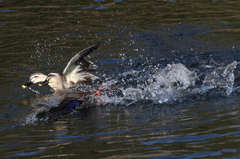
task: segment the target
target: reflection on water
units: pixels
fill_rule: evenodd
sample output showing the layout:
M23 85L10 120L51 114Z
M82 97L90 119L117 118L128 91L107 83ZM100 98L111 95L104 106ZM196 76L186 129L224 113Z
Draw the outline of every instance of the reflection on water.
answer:
M101 6L101 7L94 8L98 10L103 9L107 9L109 7L105 7Z
M82 9L89 9L94 8L94 6L91 6L87 7L82 7Z
M10 12L15 10L0 10L0 12Z
M1 79L0 102L0 125L1 131L0 144L2 157L11 158L43 158L56 157L89 158L222 158L239 158L239 91L238 87L240 83L239 68L234 61L240 62L239 49L239 38L237 34L239 27L239 3L235 1L164 1L130 1L122 0L100 1L51 1L1 1L0 12L1 16L0 27L1 36L0 41L0 75ZM104 97L108 104L81 112L75 112L56 121L34 122L34 112L46 107L48 88L33 86L31 90L36 90L39 94L28 89L24 90L20 86L27 81L30 74L37 72L49 73L54 71L61 72L70 58L82 49L100 41L102 44L97 52L91 55L90 59L100 66L96 73L106 81L113 79L119 80L121 90L125 93L121 96Z

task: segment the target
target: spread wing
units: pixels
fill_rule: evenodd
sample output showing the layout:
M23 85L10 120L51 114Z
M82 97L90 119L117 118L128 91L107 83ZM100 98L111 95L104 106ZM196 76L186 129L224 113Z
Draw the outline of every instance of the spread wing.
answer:
M94 70L98 67L95 64L90 61L88 61L85 57L98 48L100 44L100 41L99 43L84 49L78 53L73 57L71 59L63 71L63 75L65 76L67 81L70 82L77 83L83 81L87 81L91 80L98 79L98 77L88 72L88 71L93 70Z

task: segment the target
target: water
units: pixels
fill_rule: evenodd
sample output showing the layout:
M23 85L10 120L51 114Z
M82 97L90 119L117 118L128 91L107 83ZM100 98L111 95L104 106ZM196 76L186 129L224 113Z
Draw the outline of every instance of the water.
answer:
M38 1L0 1L1 7L0 34L0 63L1 67L0 116L0 153L3 158L137 158L214 158L231 159L240 157L239 140L239 94L240 74L238 62L240 61L238 32L239 28L239 3L235 1L208 1L204 2L186 1L128 1L122 0L102 1ZM40 111L56 106L57 102L53 101L48 88L35 86L30 89L22 89L21 85L28 81L29 75L36 72L48 73L53 72L62 72L69 59L77 52L100 41L101 45L89 58L99 66L96 74L106 82L104 86L116 85L119 92L115 93L102 93L101 97L102 105L80 112L73 112L54 121L37 121L36 114Z

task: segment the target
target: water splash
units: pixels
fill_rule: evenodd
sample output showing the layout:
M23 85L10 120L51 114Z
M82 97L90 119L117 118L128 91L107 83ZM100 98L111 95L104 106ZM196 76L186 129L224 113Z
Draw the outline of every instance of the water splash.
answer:
M234 80L235 80L234 71L236 67L239 63L235 61L225 67L218 67L214 69L211 73L207 74L203 82L202 88L201 88L204 92L209 90L210 89L217 89L221 91L222 91L228 95L230 95L231 94L233 90Z
M31 88L32 87L29 87L27 88L38 95L40 95L40 92Z
M170 65L170 63L167 67L156 72L153 76L153 77L148 80L149 85L148 85L144 88L144 92L146 92L150 94L152 98L154 103L163 103L169 101L175 101L177 100L185 94L188 92L186 92L190 87L194 87L197 76L195 72L193 71L188 70L183 64L174 64Z
M37 116L36 118L37 112L35 112L30 114L25 118L25 122L21 123L22 126L29 125L36 123L38 120Z
M101 96L97 96L97 98L88 98L92 100L88 102L98 101L97 105L108 105L106 104L120 105L126 107L133 105L135 105L140 102L160 104L169 103L173 103L180 102L186 99L193 99L194 97L204 95L211 90L218 91L224 94L229 95L235 90L234 85L235 76L234 75L234 71L236 67L239 63L235 61L230 64L224 67L220 67L208 66L204 73L202 72L194 70L189 70L185 65L181 64L168 64L165 68L161 68L158 66L145 68L141 71L131 70L123 73L119 75L118 80L108 80L102 83L101 89ZM52 95L48 95L34 100L31 105L35 108L34 113L29 115L26 119L26 123L33 123L37 121L36 114L50 108L58 106L61 101L54 99ZM200 85L198 81L200 80L199 76L204 75L204 79L203 77ZM34 90L30 89L35 92Z
M181 64L169 64L163 69L157 67L152 69L151 71L147 71L142 74L138 71L134 71L134 70L122 73L123 78L121 79L122 87L119 87L122 93L122 96L109 96L106 94L100 97L104 104L117 104L130 105L137 101L146 100L150 100L154 103L162 104L163 103L181 102L186 97L199 95L204 94L213 89L222 93L229 95L233 92L234 88L234 79L235 81L234 71L239 62L235 61L225 67L213 67L215 66L208 67L214 69L210 72L204 72L205 78L201 81L202 85L196 85L196 81L199 80L199 76L196 71L192 71L188 69L185 65ZM146 79L145 73L149 73L149 77ZM199 73L203 75L203 72Z
M33 124L39 121L48 121L48 118L42 118L42 119L37 117L38 114L43 112L47 112L50 109L54 107L57 107L60 103L62 99L54 99L53 95L44 95L46 96L41 96L37 98L34 99L31 104L33 111L33 113L29 114L25 119L25 120L22 124L22 125L26 125Z

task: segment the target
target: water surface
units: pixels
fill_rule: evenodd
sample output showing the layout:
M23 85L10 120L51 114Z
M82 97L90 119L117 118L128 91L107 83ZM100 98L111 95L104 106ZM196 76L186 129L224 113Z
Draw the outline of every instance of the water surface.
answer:
M124 0L98 1L16 1L0 1L0 12L1 16L0 25L0 74L1 79L0 104L0 127L1 131L0 152L2 157L9 158L127 158L239 158L239 91L238 87L240 82L239 65L229 67L235 61L240 61L239 48L239 3L235 1L172 1L128 1ZM96 74L106 81L113 79L119 81L119 87L123 91L123 95L110 97L103 96L104 105L92 108L84 112L74 112L63 118L53 121L35 122L35 115L40 109L50 107L48 98L49 88L32 86L34 92L28 89L22 89L21 85L28 81L29 75L35 72L61 72L71 57L84 48L101 41L99 49L92 54L90 59L96 63L99 67ZM182 64L182 68L171 69L176 64ZM178 82L167 83L177 77Z

